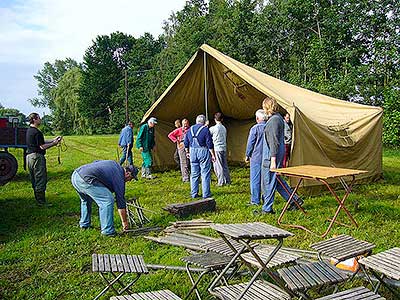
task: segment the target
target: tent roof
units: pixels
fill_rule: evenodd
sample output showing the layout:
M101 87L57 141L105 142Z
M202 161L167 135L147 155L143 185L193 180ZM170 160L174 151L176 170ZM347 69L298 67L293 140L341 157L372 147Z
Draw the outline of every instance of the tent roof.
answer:
M176 84L187 71L197 60L202 59L203 53L205 53L230 70L248 84L263 94L274 97L282 107L292 114L295 108L299 109L304 114L310 119L317 123L328 125L334 125L339 123L350 122L366 115L373 115L382 113L382 109L378 107L364 105L336 99L331 97L308 90L291 84L263 73L232 58L205 44L203 44L160 97L151 107L146 113L143 118L143 122L159 108L164 99L174 88ZM347 113L342 113L344 109Z

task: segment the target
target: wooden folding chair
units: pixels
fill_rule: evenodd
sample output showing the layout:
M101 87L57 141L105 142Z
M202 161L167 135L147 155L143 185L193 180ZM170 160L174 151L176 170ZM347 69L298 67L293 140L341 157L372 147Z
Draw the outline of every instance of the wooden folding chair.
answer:
M106 287L94 298L94 300L98 299L110 289L113 289L116 294L120 295L127 291L130 292L129 288L137 281L142 274L147 274L148 270L146 265L142 256L138 255L129 255L119 254L115 255L111 254L92 254L92 271L99 273L106 283ZM136 274L135 278L129 282L125 283L122 281L122 277L126 274ZM120 289L118 289L113 285L120 285Z

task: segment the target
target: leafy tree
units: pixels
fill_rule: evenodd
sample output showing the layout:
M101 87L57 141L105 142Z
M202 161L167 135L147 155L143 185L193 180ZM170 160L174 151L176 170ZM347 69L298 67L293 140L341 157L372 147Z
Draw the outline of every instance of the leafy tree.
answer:
M19 120L20 125L21 125L25 124L26 116L21 112L17 109L11 108L5 108L0 102L0 117L17 117Z
M79 90L82 79L81 68L75 67L66 72L60 80L59 80L57 88L55 90L55 95L54 104L55 108L53 114L53 126L63 134L80 134L87 133L87 121L81 114L78 107L80 99L79 98Z
M66 72L72 68L78 67L78 63L74 60L70 58L66 58L65 60L56 60L53 64L49 62L46 62L41 70L34 77L38 83L38 93L39 97L29 99L33 106L40 107L48 107L51 111L55 108L54 106L55 90L57 87L59 81Z
M99 132L110 132L109 121L110 110L113 111L113 95L118 89L120 85L120 80L124 78L124 70L119 66L126 66L125 56L133 47L135 40L132 36L119 32L115 32L108 36L98 36L91 46L86 51L84 57L82 82L79 94L80 98L79 109L82 115L92 121L89 125L94 133Z

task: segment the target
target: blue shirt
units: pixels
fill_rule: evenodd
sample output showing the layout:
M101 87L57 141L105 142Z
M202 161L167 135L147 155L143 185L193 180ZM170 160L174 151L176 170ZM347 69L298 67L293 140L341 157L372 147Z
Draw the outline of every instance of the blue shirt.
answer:
M266 123L267 122L263 121L254 125L250 130L246 149L246 156L250 158L252 162L261 163L262 159L263 147L263 136Z
M208 127L205 126L201 124L196 124L192 126L191 126L187 132L184 142L185 148L190 148L188 147L192 146L193 138L192 132L193 132L195 136L200 127L204 127L200 132L197 137L198 142L200 147L205 147L209 149L214 149L214 145L213 143L211 134L208 128Z
M80 176L83 180L89 184L105 186L107 188L112 192L115 193L116 201L118 209L126 208L125 193L125 174L124 170L117 162L110 160L99 160L89 164L84 165L76 169L76 171Z
M128 144L132 146L133 144L133 132L132 128L128 125L121 130L118 145L123 146L127 146Z

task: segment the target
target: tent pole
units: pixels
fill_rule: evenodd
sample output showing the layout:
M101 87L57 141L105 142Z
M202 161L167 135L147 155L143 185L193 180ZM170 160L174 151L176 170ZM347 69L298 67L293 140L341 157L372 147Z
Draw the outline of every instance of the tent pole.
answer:
M205 108L205 112L206 120L208 120L208 101L207 84L207 65L206 56L206 52L203 52L203 60L204 78L204 92Z

